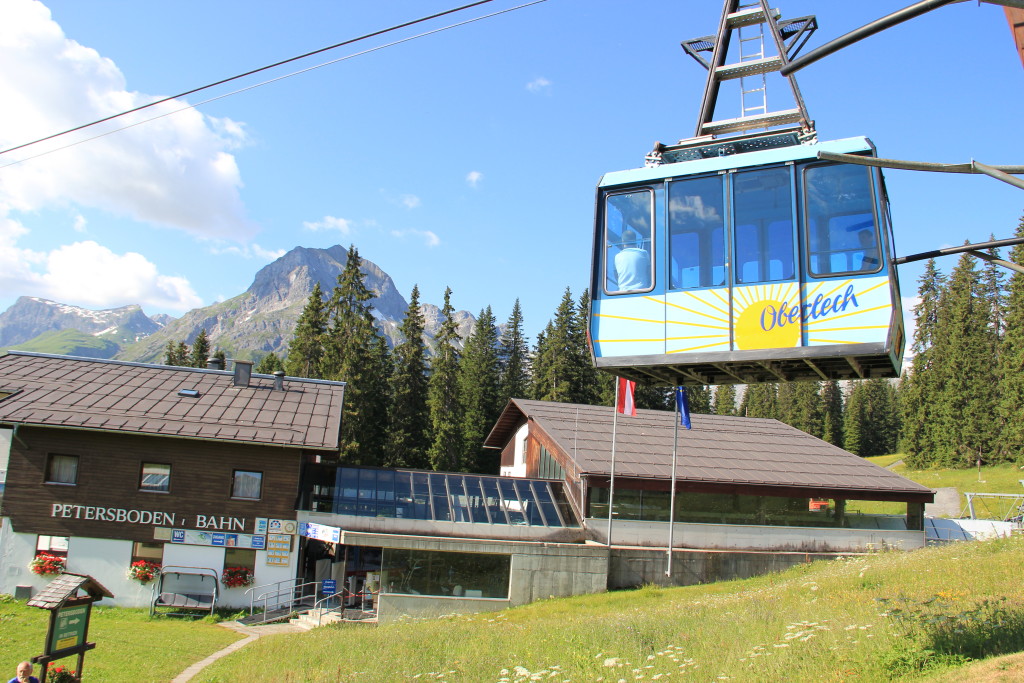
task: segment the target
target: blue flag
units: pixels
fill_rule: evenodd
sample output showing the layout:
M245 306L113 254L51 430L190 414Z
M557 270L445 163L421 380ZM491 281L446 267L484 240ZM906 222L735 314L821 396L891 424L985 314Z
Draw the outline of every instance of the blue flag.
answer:
M688 429L692 429L690 417L689 405L687 393L685 387L680 386L675 389L677 411L678 411L680 419L680 425Z

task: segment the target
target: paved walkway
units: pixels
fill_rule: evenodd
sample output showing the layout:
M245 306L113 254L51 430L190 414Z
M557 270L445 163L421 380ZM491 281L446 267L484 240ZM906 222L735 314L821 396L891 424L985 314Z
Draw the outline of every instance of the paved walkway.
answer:
M233 643L221 650L190 666L183 672L172 680L172 683L187 683L203 669L219 659L238 650L265 635L281 633L296 633L305 631L289 623L273 624L258 626L243 626L234 621L220 622L219 626L233 630L245 635L246 637Z
M935 502L926 504L924 513L926 517L941 518L959 518L963 508L961 497L956 487L944 487L936 489Z

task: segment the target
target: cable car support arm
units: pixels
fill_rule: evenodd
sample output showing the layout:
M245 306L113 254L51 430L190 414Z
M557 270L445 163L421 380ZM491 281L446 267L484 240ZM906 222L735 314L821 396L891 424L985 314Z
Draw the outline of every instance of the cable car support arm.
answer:
M900 23L947 5L965 1L966 0L924 0L892 13L835 39L782 66L780 72L783 76L787 76L845 47ZM978 0L982 2L1016 8L1024 8L1024 0Z
M1024 190L1024 180L1016 178L1010 174L1024 174L1024 166L1017 165L1011 166L991 166L975 161L959 164L948 164L932 162L905 161L857 155L833 153L822 151L817 154L819 159L837 162L896 169L935 172L960 173L982 173Z
M1024 275L1024 267L1006 260L997 258L980 250L1011 246L1024 243L1024 237L1006 239L974 244L970 244L925 252L897 258L892 261L897 265L901 265L907 263L966 252L976 257L1002 266Z

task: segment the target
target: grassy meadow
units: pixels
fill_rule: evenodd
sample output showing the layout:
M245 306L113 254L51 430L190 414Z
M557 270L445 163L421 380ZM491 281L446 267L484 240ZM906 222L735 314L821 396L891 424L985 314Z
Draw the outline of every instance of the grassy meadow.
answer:
M218 626L212 621L194 621L163 617L151 618L147 609L123 609L98 607L92 609L88 640L98 645L85 655L85 680L112 683L146 681L169 681L190 665L242 638L240 634ZM29 606L8 596L0 596L0 679L5 680L14 675L17 663L43 653L50 612ZM77 667L77 656L61 659L57 664L73 668Z
M1024 601L1019 574L1024 561L1024 537L978 543L964 543L906 553L880 553L821 562L754 579L690 587L642 589L543 601L503 612L379 626L336 625L306 633L267 636L205 669L195 680L204 683L239 681L387 681L410 680L459 681L634 681L638 680L837 681L913 680L943 674L972 660L1024 650Z

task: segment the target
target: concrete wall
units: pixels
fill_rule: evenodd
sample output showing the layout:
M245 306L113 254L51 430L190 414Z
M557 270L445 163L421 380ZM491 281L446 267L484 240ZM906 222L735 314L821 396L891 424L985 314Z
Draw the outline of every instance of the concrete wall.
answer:
M510 579L508 605L519 605L546 598L600 592L606 589L608 565L608 550L604 547L586 544L529 543L509 541L454 539L435 537L402 536L344 531L341 541L347 545L371 547L426 550L448 552L501 554L511 556ZM480 598L444 598L455 601L463 600L470 606ZM392 602L393 606L405 603Z
M784 570L793 566L821 559L833 559L841 555L834 553L751 552L691 550L676 550L673 556L672 578L665 576L668 564L666 549L613 548L608 580L608 589L630 588L648 584L685 586L746 578Z
M404 618L435 618L443 615L456 614L467 614L502 610L510 606L510 601L502 599L412 595L387 593L381 593L377 600L377 617L380 624L398 621Z
M742 525L675 523L672 544L677 548L787 552L863 552L884 547L908 550L924 547L926 542L924 531L910 531L903 529L859 529L816 527L782 527ZM654 547L667 548L669 526L667 522L615 520L612 533L614 546ZM607 543L607 519L587 518L586 523L589 536L600 543Z

